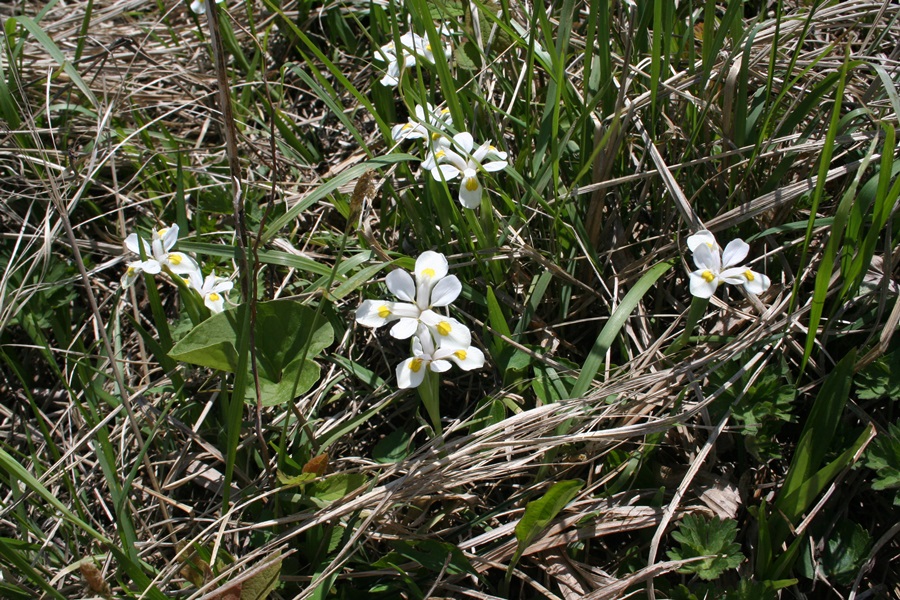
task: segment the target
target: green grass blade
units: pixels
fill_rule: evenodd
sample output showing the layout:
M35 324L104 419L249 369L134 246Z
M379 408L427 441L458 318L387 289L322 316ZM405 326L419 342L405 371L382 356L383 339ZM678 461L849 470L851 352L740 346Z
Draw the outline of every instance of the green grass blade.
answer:
M675 264L674 260L659 263L648 269L640 279L621 301L603 328L583 366L575 385L571 392L570 397L577 398L584 396L603 362L605 354L612 344L623 326L642 298L646 294L659 278Z
M339 119L346 129L353 137L361 149L366 153L369 158L373 157L372 153L369 149L363 136L358 130L346 113L335 93L333 89L326 89L323 85L319 85L305 70L294 65L291 65L290 70L308 85L311 90L323 101L333 114Z
M821 262L816 273L813 298L810 309L809 326L803 357L800 368L802 372L814 348L819 325L821 320L834 266L835 259L840 251L845 229L853 206L859 181L873 155L878 139L874 140L853 181L846 191L835 213L834 220L829 237L822 255ZM847 243L852 247L859 247L859 239L847 239ZM836 301L841 302L843 297L839 296Z
M788 522L792 522L807 508L799 499L799 490L818 470L832 444L845 405L849 396L857 350L852 349L834 368L825 380L808 416L793 455L788 473L773 506L784 515ZM783 520L780 525L775 524L774 529L779 535L773 535L773 547L779 547L787 536L787 524Z
M44 501L60 513L62 517L69 521L98 541L108 546L112 546L111 541L68 509L58 498L45 487L26 469L13 457L7 453L4 449L0 448L0 467L12 477L11 485L15 486L20 482L35 493Z
M511 332L509 328L507 320L492 288L488 286L485 297L488 313L488 322L497 335L492 335L491 349L494 356L499 356L503 349L507 347L507 343L500 336L511 337Z
M852 465L854 456L874 437L874 431L871 427L867 427L854 443L837 457L793 489L791 493L779 496L775 504L776 508L782 510L785 515L796 519L807 509L812 505L816 498L841 471Z
M363 107L370 111L383 134L387 137L391 128L385 123L369 100L359 91L343 73L319 48L273 0L262 0L267 8L277 14L280 18L280 22L288 27L293 35L303 43L306 47L328 70L342 86L358 100ZM311 61L304 60L309 65L315 64Z
M26 578L29 582L38 587L51 597L61 600L67 600L67 598L49 584L47 580L48 575L45 573L40 573L25 559L21 547L16 547L22 543L20 540L12 540L8 538L0 538L0 556L18 570L18 575Z
M25 16L18 16L7 19L5 26L8 35L10 35L10 29L14 29L16 25L21 25L38 41L69 77L90 102L93 107L98 106L98 100L92 91L82 78L74 66L65 56L54 42L34 20Z
M379 169L395 164L420 159L408 154L390 154L360 163L348 168L317 188L292 207L284 214L272 221L261 235L261 245L276 235L295 218L315 203L323 199L332 192L358 178L369 169Z
M882 122L885 133L878 183L871 214L871 220L867 221L863 215L859 215L859 229L866 229L865 237L857 247L857 253L842 274L845 278L839 297L845 297L849 293L854 294L859 288L872 261L878 242L883 232L890 237L891 231L885 228L892 209L900 196L900 178L896 176L900 166L894 162L893 151L895 147L895 129L888 123ZM895 177L894 183L890 186L890 177ZM891 242L887 247L893 247Z
M813 192L809 219L800 261L801 267L805 266L813 232L813 223L817 215L817 211L822 199L834 145L834 141L837 134L837 126L840 116L840 109L844 86L849 65L849 61L845 61L841 72L830 122L826 135L826 140L819 161L818 178ZM789 311L793 311L799 300L799 292L800 280L798 277L794 283ZM820 294L827 293L827 289L821 291L817 285L816 292ZM809 327L810 335L815 335L815 327ZM804 367L809 353L805 351L803 362Z

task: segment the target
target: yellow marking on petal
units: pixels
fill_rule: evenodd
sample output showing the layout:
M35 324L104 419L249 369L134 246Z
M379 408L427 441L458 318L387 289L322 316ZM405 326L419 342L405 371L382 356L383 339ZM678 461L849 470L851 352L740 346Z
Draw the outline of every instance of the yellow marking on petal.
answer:
M168 228L164 228L157 231L157 235L161 238L164 237L168 230Z
M493 145L489 145L488 150L491 151L497 151L497 148L494 146Z
M134 267L128 267L126 273L126 277L131 277L135 276L136 270Z
M460 360L464 361L467 357L467 352L464 350L460 349L453 352L454 356L455 356Z
M473 192L477 190L479 186L478 180L474 177L468 177L465 182L465 187L468 191Z
M417 373L421 368L424 361L420 358L415 358L411 360L409 367L410 366L411 371Z
M750 282L751 282L755 280L755 276L754 274L751 270L747 269L744 273L745 278Z
M382 305L382 306L378 308L378 313L379 317L384 319L389 317L392 313L390 309L387 305Z
M443 151L445 150L438 150L435 154L435 159L438 159L442 158L447 154Z
M421 273L423 276L431 278L435 276L435 272L433 269L429 268L424 268Z
M433 132L431 136L433 141L437 141L442 137L441 134L434 132Z
M216 302L220 300L220 296L216 292L212 292L208 294L208 299L213 302Z
M701 273L701 277L708 283L710 283L714 281L716 277L715 276L710 270L705 270L705 271Z
M168 260L172 265L179 266L183 260L182 256L177 254L170 254L166 256Z
M437 324L436 329L439 335L446 336L450 334L452 328L450 323L446 321L442 321Z
M407 123L402 126L401 130L407 130L412 128L414 126L410 123Z
M426 44L425 49L427 52L431 52L432 51L432 47L430 44Z

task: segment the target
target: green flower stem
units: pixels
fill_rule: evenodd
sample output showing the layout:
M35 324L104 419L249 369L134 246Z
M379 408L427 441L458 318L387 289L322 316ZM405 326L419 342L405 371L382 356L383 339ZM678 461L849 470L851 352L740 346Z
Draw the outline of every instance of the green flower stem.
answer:
M473 233L481 249L490 248L491 246L491 242L487 237L480 221L475 211L473 210L463 208L463 214L470 231Z
M442 433L441 419L439 405L439 376L430 370L426 370L424 381L417 388L420 398L432 423L436 436Z
M709 301L709 299L694 296L687 316L684 330L681 336L673 345L669 347L666 353L670 355L676 352L685 346L695 329L700 318L705 314Z

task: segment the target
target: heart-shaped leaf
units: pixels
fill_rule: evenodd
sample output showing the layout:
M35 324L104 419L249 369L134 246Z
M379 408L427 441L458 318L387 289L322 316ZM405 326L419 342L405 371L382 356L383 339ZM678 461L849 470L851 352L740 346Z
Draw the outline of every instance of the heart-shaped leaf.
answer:
M308 391L318 379L320 374L319 366L311 359L333 342L333 329L329 323L311 309L293 300L278 300L258 304L254 339L259 376L261 403L267 407L287 402ZM169 353L172 358L193 364L233 373L238 366L237 335L243 316L244 305L236 309L214 315L191 330ZM253 402L256 397L255 385L247 387L247 398Z
M259 380L261 401L263 406L273 406L288 402L308 391L318 380L320 375L320 367L311 360L298 360L291 363L283 370L280 380L276 381L260 376ZM255 392L254 385L249 385L247 391L247 399L255 400Z

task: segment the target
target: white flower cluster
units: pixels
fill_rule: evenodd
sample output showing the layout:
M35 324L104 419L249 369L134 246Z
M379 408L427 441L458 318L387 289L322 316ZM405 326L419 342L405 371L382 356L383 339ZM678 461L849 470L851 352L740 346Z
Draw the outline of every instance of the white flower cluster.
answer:
M399 47L392 41L380 47L374 55L377 60L387 63L386 73L380 81L383 86L396 87L399 83L402 71L417 64L417 59L421 58L434 65L435 59L433 49L428 40L424 37L412 32L408 32L399 37ZM449 56L451 49L449 44L444 44L444 57ZM446 26L441 26L440 34L446 36L450 34Z
M469 132L460 132L451 138L444 133L453 127L453 121L447 108L438 110L427 102L425 108L418 104L414 110L414 116L407 123L395 125L392 131L392 138L397 142L411 139L425 139L428 150L422 164L422 168L429 171L436 180L452 180L460 176L461 180L458 199L465 208L474 209L480 205L483 189L479 176L480 172L495 172L504 169L508 164L508 154L499 150L488 141L475 148L474 137Z
M365 300L356 311L356 321L363 326L376 328L396 320L389 334L398 339L412 339L412 356L397 366L396 370L399 388L418 387L425 378L426 370L438 373L449 370L453 363L466 371L481 368L486 360L482 351L471 345L471 333L467 327L454 318L440 314L432 309L449 306L459 295L463 287L456 276L448 275L449 265L445 255L426 250L416 261L414 276L400 269L392 271L386 278L387 287L401 302Z
M503 169L508 165L506 152L500 151L488 141L476 147L472 134L462 131L450 137L454 124L448 109L438 109L426 102L425 106L416 105L408 122L395 125L390 133L395 142L417 139L426 139L426 154L421 166L430 172L435 179L447 181L461 178L458 200L465 208L474 209L481 205L483 189L479 176L480 172L495 172ZM435 55L429 41L424 37L412 32L407 32L398 38L398 44L391 42L376 50L375 59L388 63L386 73L380 81L385 86L398 86L404 69L416 64L420 58L431 64L435 63ZM454 35L445 23L439 30L444 40ZM451 54L450 44L444 44L444 58Z
M703 230L687 238L688 248L693 252L693 260L697 269L689 273L691 295L702 298L710 298L715 292L720 282L735 285L742 285L747 292L756 295L765 291L771 283L769 277L764 274L756 272L745 266L740 266L749 253L749 245L739 238L729 242L722 251L711 231Z
M463 206L470 209L476 209L481 202L483 188L478 176L481 171L494 172L504 169L508 164L507 160L508 154L499 150L489 142L484 142L476 148L473 137L469 132L462 132L453 136L452 141L444 137L437 143L435 148L423 162L423 168L428 168L436 180L450 180L461 177L458 199Z
M125 240L125 245L130 252L140 255L142 247L145 259L129 262L121 281L122 287L130 287L142 273L156 275L165 269L175 275L182 277L190 288L195 290L203 300L205 305L214 313L224 311L225 293L233 288L233 284L229 279L216 276L214 271L204 278L199 264L191 257L181 252L170 252L177 240L179 231L178 225L173 224L168 227L152 231L150 243L133 232Z
M431 104L426 102L424 109L421 105L416 105L414 109L414 117L409 118L408 122L395 125L392 129L392 137L395 142L416 139L423 139L430 140L428 149L432 148L431 143L438 143L441 139L448 139L442 133L453 127L452 117L448 108L437 109Z

